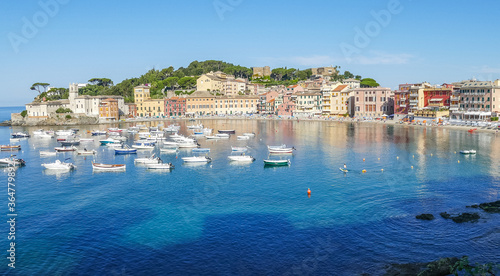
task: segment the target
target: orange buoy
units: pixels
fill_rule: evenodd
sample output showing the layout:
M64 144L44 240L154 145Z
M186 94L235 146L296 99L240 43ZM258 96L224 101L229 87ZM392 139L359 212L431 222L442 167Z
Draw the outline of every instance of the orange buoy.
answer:
M310 197L311 194L311 191L309 187L307 193Z
M362 173L366 173L366 170L364 169L363 168Z
M363 161L365 161L365 158L363 158Z

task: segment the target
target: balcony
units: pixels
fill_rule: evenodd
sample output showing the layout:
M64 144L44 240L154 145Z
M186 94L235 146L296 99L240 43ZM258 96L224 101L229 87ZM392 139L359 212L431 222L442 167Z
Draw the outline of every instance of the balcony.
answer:
M460 97L456 96L451 96L450 99L452 101L459 101Z
M409 100L410 104L417 104L418 102L418 100L410 100L410 102Z
M404 107L404 108L408 106L405 104L400 104L399 107Z

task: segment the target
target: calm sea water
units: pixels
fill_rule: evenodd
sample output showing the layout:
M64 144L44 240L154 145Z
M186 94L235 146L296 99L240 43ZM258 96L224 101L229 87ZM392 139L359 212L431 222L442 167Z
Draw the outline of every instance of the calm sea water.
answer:
M2 122L6 120L10 120L11 118L11 113L18 113L26 109L25 108L24 106L19 106L17 107L0 107L0 122Z
M211 149L212 164L189 166L182 163L181 157L192 155L189 150L182 150L177 154L161 154L162 159L176 166L171 172L154 172L133 164L135 156L117 155L96 141L84 146L98 150L95 160L99 162L128 164L125 173L93 173L91 166L92 157L81 157L67 152L56 157L40 158L39 150L52 150L58 143L35 138L20 140L23 150L17 154L27 161L27 166L16 171L16 269L8 269L6 259L8 223L1 227L4 260L0 272L10 275L282 275L354 275L364 273L381 274L386 263L429 262L441 257L469 255L473 262L500 262L500 215L480 212L482 217L478 223L457 224L440 218L439 212L456 213L470 211L465 205L499 200L500 176L498 161L500 154L500 138L493 134L470 134L466 131L371 124L354 124L331 122L231 120L200 121L213 129L236 129L237 133L256 132L256 137L248 141L199 139L200 144ZM262 159L268 158L266 145L279 145L284 143L297 148L293 156L283 156L292 160L289 167L264 168ZM74 172L58 174L45 172L39 164L69 157L78 166ZM252 164L240 165L227 162L232 146L249 146L248 153L258 159ZM0 144L9 143L10 131L26 130L32 132L35 128L0 128ZM437 217L432 221L415 220L415 214L432 213ZM0 204L7 221L7 192L5 188ZM477 149L476 156L464 156L458 153L461 149ZM338 169L345 163L351 171L345 175ZM84 137L92 127L80 127L80 132ZM5 183L8 174L4 169L0 174ZM180 122L184 134L188 133L184 123ZM308 187L312 192L311 197L306 196ZM0 158L10 155L2 151Z

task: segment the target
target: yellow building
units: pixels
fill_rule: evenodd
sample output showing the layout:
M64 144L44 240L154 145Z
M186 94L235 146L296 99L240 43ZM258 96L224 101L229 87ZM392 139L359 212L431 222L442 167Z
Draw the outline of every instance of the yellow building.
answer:
M214 73L212 72L201 75L197 80L197 91L202 91L219 92L225 90L225 89L224 85L227 80L228 76L224 73L219 71Z
M259 100L259 96L221 96L214 99L214 105L215 105L214 109L215 115L228 114L252 114L257 113L257 105Z
M108 98L109 99L102 100L100 104L99 105L99 118L104 119L118 120L119 118L119 113L118 102L116 99Z
M216 97L207 91L197 91L189 95L186 99L186 115L200 115L215 114L214 109L214 103Z
M151 99L150 94L150 87L146 85L141 85L134 88L134 101L137 106L137 116L142 117L158 117L165 116L165 99Z
M352 94L352 90L350 89L348 85L340 85L333 89L330 100L330 114L333 115L343 115L347 113L348 113L348 102L349 98Z

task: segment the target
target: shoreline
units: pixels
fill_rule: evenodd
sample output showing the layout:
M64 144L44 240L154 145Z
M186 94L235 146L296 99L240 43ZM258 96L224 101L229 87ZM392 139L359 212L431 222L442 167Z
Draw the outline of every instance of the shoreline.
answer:
M2 122L0 122L0 127L33 127L56 126L60 127L69 126L78 126L83 125L87 126L94 125L129 123L139 123L159 121L188 121L193 119L196 120L250 120L273 121L298 121L325 122L348 123L370 124L374 124L398 126L404 126L422 128L438 128L452 130L462 130L466 131L473 130L473 132L486 133L490 133L494 134L498 133L498 128L464 126L445 124L447 125L430 124L406 123L408 122L400 123L399 121L389 120L360 120L340 117L343 119L335 118L298 118L272 117L256 117L234 116L225 117L213 116L207 117L188 118L186 117L164 118L137 118L121 121L113 121L101 122L93 124L72 122L71 124L46 124L24 125L12 125L10 120Z

